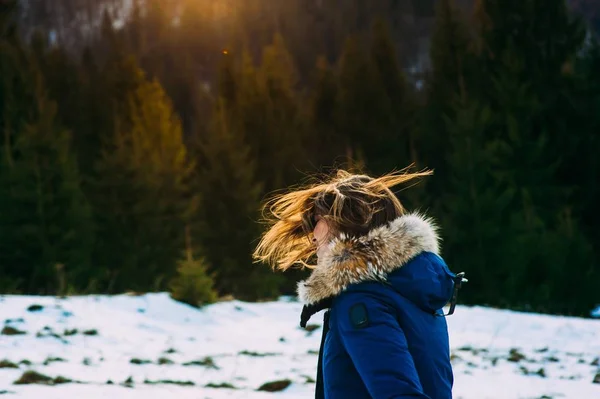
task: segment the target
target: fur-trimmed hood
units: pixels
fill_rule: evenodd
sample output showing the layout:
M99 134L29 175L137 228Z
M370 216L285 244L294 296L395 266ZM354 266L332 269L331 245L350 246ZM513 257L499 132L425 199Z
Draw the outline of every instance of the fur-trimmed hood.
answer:
M388 275L401 268L421 253L439 254L439 237L437 233L437 227L432 220L416 213L400 216L388 224L374 229L364 236L353 238L342 235L333 239L329 244L329 251L319 259L316 267L308 279L298 284L298 295L303 302L310 305L338 295L352 284L369 281L387 281Z

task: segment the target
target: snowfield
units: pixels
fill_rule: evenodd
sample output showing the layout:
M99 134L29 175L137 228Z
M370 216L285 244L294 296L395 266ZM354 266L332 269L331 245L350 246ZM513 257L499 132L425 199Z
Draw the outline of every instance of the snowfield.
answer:
M0 296L0 398L88 399L107 398L123 399L174 398L182 399L263 398L312 398L323 315L319 314L310 319L312 333L298 328L301 305L292 298L266 303L223 302L198 310L170 299L168 294L68 297ZM564 398L589 399L600 398L600 320L545 316L484 308L458 306L454 315L448 317L455 374L454 399L519 399Z

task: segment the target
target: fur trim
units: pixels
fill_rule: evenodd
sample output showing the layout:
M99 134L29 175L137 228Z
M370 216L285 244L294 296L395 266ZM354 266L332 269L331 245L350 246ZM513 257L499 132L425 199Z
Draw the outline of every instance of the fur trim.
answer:
M437 233L437 227L433 221L419 214L414 213L401 216L388 224L374 229L364 236L353 238L342 235L333 239L329 244L329 250L323 257L319 258L317 265L308 279L299 283L297 291L300 299L307 304L313 304L325 299L338 295L350 285L366 281L385 281L388 274L402 266L422 252L432 252L439 255L439 237Z

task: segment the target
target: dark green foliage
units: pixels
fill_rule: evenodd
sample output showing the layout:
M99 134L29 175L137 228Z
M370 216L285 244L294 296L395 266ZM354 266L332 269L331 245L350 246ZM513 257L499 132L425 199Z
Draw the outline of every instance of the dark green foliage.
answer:
M436 12L436 21L431 40L431 45L429 51L432 67L428 75L425 86L426 104L420 111L417 136L419 137L418 147L423 154L420 160L422 165L431 168L435 171L435 178L426 181L427 193L423 199L427 206L436 207L439 203L431 199L444 194L446 190L445 186L451 179L447 165L447 157L440 154L447 154L451 145L450 141L451 137L446 121L448 117L455 119L456 104L466 101L470 97L472 89L469 84L477 81L477 69L472 67L473 59L474 44L469 32L469 28L453 0L441 0L437 3Z
M588 281L597 275L590 238L582 227L582 214L574 207L573 194L587 167L575 169L569 163L587 152L577 144L587 139L586 129L571 129L580 124L581 114L573 108L573 99L577 98L573 63L583 45L581 25L569 16L562 0L542 3L534 1L502 2L491 0L481 2L479 12L481 30L480 51L470 60L483 72L465 75L464 89L459 85L453 89L458 92L450 102L456 104L446 118L451 150L448 160L449 185L443 186L451 195L442 197L440 214L445 226L449 226L447 249L451 263L459 264L471 274L473 283L462 298L471 302L563 313L585 314L596 302ZM432 96L445 91L433 87ZM576 295L574 286L582 288Z
M211 357L207 357L201 360L196 360L184 363L183 362L183 366L199 366L206 367L210 369L219 370L219 368Z
M195 386L195 383L192 381L185 381L165 380L152 381L148 379L144 380L144 384L156 385L157 384L166 384L184 386Z
M0 333L2 335L12 336L17 335L23 335L27 333L14 327L10 326L4 326Z
M423 1L309 2L302 0L241 2L235 14L187 0L178 7L164 0L135 1L133 10L122 29L114 29L112 16L99 5L89 7L89 18L103 21L98 32L88 36L52 21L30 21L17 11L15 0L0 4L0 291L63 294L78 292L108 292L170 290L175 299L197 306L216 300L216 293L255 301L295 293L295 282L309 272L293 271L283 276L253 262L250 255L260 234L259 207L266 195L300 181L305 171L328 171L333 165L380 174L412 164L436 170L422 185L399 195L405 206L434 215L442 227L443 253L453 271L466 271L470 281L459 297L464 302L585 316L597 302L599 219L600 46L563 0L477 0L474 13L463 13L464 0ZM569 2L593 23L597 19L590 1ZM428 61L420 43L431 35ZM48 28L58 32L56 44L48 41ZM64 338L46 329L39 337ZM181 9L179 24L169 23ZM429 26L435 8L435 25Z
M75 382L68 378L62 376L58 376L54 378L47 376L32 370L24 372L20 378L13 382L13 384L18 385L34 384L49 385L55 385L68 383Z
M190 178L193 165L188 159L179 120L172 109L170 101L159 84L154 81L144 83L129 95L127 106L129 111L121 121L112 139L107 142L101 161L97 167L97 179L94 186L99 233L104 239L98 253L98 262L109 270L111 281L111 288L143 290L151 287L162 289L175 274L180 251L184 244L184 227L196 204L195 197L190 190Z
M362 147L369 162L369 169L378 174L382 173L408 165L418 160L417 141L414 128L416 108L413 97L397 55L389 26L382 20L376 20L373 26L370 44L370 54L373 70L373 79L372 84L383 91L370 100L377 105L379 114L372 111L369 116L375 117L369 129L364 131L369 139L363 141Z
M177 276L171 281L170 288L172 298L181 302L186 303L192 306L197 307L215 302L218 297L213 289L213 279L208 273L208 268L201 259L195 260L191 258L179 261L177 272Z
M333 68L327 62L325 58L322 57L318 59L314 74L311 93L312 94L308 104L308 112L311 128L307 135L307 139L311 141L310 146L314 151L309 155L317 165L330 166L335 163L341 163L341 157L345 154L348 143L347 137L342 133L338 127L337 113L338 101L337 102L338 90L337 77Z
M215 274L216 288L220 294L231 293L240 298L253 299L276 296L278 292L278 277L262 265L253 264L251 257L252 245L259 233L257 222L259 215L260 197L262 190L262 185L255 176L256 163L251 157L250 148L245 142L245 138L237 127L224 100L220 99L215 106L215 111L209 132L199 149L203 163L199 171L200 189L203 200L203 208L201 218L205 223L204 227L198 234L203 253L211 267L211 272Z
M455 119L447 121L447 128L451 136L450 145L447 151L447 164L450 172L445 187L447 192L439 199L442 226L453 226L444 230L445 246L449 265L460 265L460 269L465 271L469 277L469 287L461 292L461 299L471 303L480 303L493 298L500 298L502 287L498 279L503 279L504 266L498 258L504 251L498 244L504 241L507 230L505 219L510 213L509 204L514 195L513 191L495 183L492 166L498 155L500 143L494 142L486 143L486 132L491 116L489 109L470 103L457 109Z
M152 362L153 361L147 360L145 360L137 358L132 358L130 361L131 364L138 365L151 364Z
M24 126L10 148L5 148L0 175L0 204L4 211L0 214L2 259L1 263L6 271L2 274L16 279L25 275L28 279L17 286L21 291L53 293L66 291L68 284L85 285L84 273L91 267L91 251L93 243L93 229L90 206L80 187L80 179L75 159L70 147L70 135L55 123L55 104L39 99L39 119Z
M39 373L32 370L28 370L18 380L14 381L14 385L35 384L41 384L52 385L54 380L50 377Z
M219 389L239 389L232 384L227 382L217 383L212 383L212 382L205 385L206 388Z
M6 359L2 359L4 360L0 360L0 369L4 369L9 368L14 369L18 369L19 367L18 365Z

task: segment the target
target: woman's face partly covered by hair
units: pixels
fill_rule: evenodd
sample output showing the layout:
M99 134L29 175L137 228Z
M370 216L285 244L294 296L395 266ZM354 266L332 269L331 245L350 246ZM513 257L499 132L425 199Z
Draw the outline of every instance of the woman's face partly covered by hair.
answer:
M410 173L395 173L375 178L364 175L359 175L340 170L335 176L300 189L279 195L266 204L268 229L264 233L253 255L256 260L264 261L281 270L285 270L297 264L312 267L309 263L312 256L322 257L326 252L330 241L340 234L350 237L358 237L366 234L374 228L385 225L404 213L401 203L391 191L390 187L407 182L419 177L427 176L431 172Z

